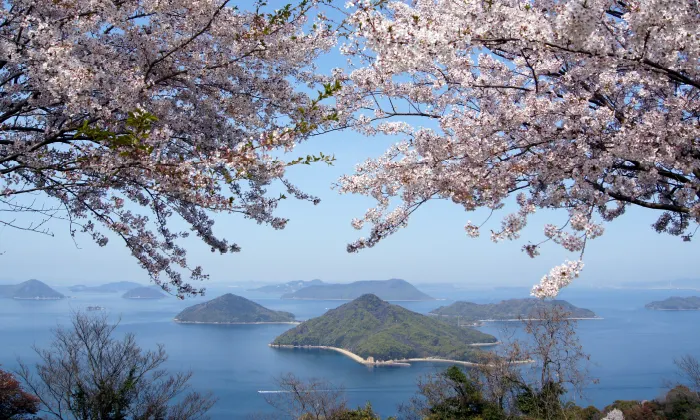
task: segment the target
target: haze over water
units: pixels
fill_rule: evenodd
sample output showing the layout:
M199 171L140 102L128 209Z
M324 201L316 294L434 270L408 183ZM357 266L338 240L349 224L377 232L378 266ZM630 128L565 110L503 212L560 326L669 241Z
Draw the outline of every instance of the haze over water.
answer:
M140 346L148 348L162 342L170 357L166 368L193 371L192 387L199 391L212 391L220 399L209 414L214 419L236 419L263 412L272 412L259 391L276 391L275 378L290 372L302 378L325 378L344 387L351 405L362 405L369 400L383 418L397 413L397 405L408 400L417 390L416 381L420 376L447 368L445 364L417 363L407 368L368 368L334 352L296 349L274 349L267 346L276 336L289 329L291 325L186 325L173 323L172 318L185 307L230 292L250 298L271 309L289 311L302 320L321 315L327 310L345 303L341 301L307 301L283 300L237 288L210 287L206 297L181 301L172 298L160 300L130 300L119 298L120 294L100 294L74 293L60 288L56 289L75 298L58 301L20 301L9 299L0 299L0 364L7 369L15 369L17 356L28 362L37 360L31 345L46 347L51 340L51 329L60 324L67 325L71 312L92 305L105 306L111 318L121 317L120 332L134 332ZM602 407L619 399L652 399L664 391L664 381L676 379L673 358L689 353L700 354L700 311L652 311L644 309L644 304L671 296L696 295L700 292L673 290L572 290L562 293L561 298L577 306L590 309L605 319L580 321L578 331L584 350L592 356L591 376L599 379L599 383L586 389L587 400L578 402L583 405L591 404ZM485 303L527 296L525 289L476 290L422 289L430 295L447 300L423 302L394 302L417 312L424 313L457 300ZM499 334L498 324L493 323L479 329L495 335Z

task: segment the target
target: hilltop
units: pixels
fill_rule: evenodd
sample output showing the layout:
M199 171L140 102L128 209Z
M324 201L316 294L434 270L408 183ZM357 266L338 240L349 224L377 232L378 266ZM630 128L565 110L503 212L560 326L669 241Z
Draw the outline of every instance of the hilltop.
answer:
M303 288L311 286L318 286L325 285L325 283L318 279L307 281L301 280L291 281L286 283L273 285L264 286L257 288L253 289L249 289L249 291L254 291L272 294L278 294L280 295L288 293L293 293Z
M221 296L209 301L188 307L178 314L175 318L175 322L188 323L205 323L228 324L253 323L286 323L294 321L294 314L287 312L271 310L245 298L230 293Z
M377 280L361 281L345 284L330 284L305 287L295 292L282 295L282 299L305 299L328 300L352 300L366 294L373 294L382 299L387 300L410 300L414 301L431 300L435 299L422 292L406 281L401 279L391 279L389 280Z
M143 287L143 285L138 283L127 281L122 281L118 282L114 282L108 283L101 285L96 286L76 285L69 288L72 292L83 292L106 293L114 293L127 291L133 289L140 287Z
M565 311L570 313L570 318L595 318L597 314L587 309L579 308L563 300L548 300L544 301L536 298L527 298L523 299L514 299L504 300L495 304L478 304L469 302L459 301L447 306L442 306L430 312L430 314L451 317L459 317L461 321L480 321L503 320L511 320L530 317L533 312L540 307L551 308L555 306L562 307Z
M162 299L166 295L159 290L153 287L138 287L128 291L122 295L123 298L132 299Z
M16 285L4 285L0 286L0 297L13 298L23 300L55 300L67 298L66 297L39 280L32 279Z
M694 296L689 297L671 297L661 301L654 301L647 304L644 308L656 310L700 310L700 297Z
M397 305L393 305L371 294L367 294L327 312L322 316L306 321L277 337L271 345L275 346L314 347L325 346L345 350L368 360L400 360L433 357L462 361L475 361L479 352L469 344L482 343L495 343L497 338L473 329L453 326L431 317L413 312Z

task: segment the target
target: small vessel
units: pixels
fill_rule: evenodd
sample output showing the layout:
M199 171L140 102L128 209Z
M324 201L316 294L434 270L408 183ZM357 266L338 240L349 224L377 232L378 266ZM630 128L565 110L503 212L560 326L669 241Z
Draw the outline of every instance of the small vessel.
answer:
M106 309L105 307L97 306L89 306L85 309L88 311L101 311Z

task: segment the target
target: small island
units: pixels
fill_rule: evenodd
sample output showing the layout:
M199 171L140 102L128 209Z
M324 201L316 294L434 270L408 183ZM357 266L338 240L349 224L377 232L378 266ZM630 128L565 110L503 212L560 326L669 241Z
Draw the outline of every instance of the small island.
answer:
M159 290L153 287L138 287L128 291L122 295L122 298L131 299L160 299L165 298L165 294Z
M319 279L315 279L309 281L299 280L287 282L287 283L263 286L258 288L253 289L249 289L249 291L253 291L271 294L278 294L280 295L288 293L293 293L303 288L311 286L320 286L326 284Z
M587 309L577 307L564 300L543 300L535 298L526 298L524 299L515 299L505 300L495 304L478 304L470 302L459 301L447 306L442 306L430 312L430 314L451 319L459 319L459 322L478 322L501 321L512 321L530 318L534 312L539 308L551 309L557 305L570 314L569 319L593 319L597 318L595 313Z
M233 324L265 324L292 323L296 324L294 315L288 312L271 310L243 297L228 293L209 301L188 307L178 314L174 319L177 323Z
M700 310L700 297L694 296L689 297L671 297L661 301L654 301L645 305L645 308L655 310L677 311L696 310Z
M420 301L435 300L434 298L422 292L406 281L401 279L391 279L387 280L377 280L361 281L345 284L329 284L305 287L295 292L282 295L282 299L336 300L352 300L366 294L373 294L380 298L385 300L402 301Z
M15 285L0 285L0 297L12 298L19 300L58 300L66 298L66 296L58 292L39 280L33 279Z
M76 285L69 288L72 292L81 292L104 293L114 293L127 291L133 289L140 287L143 287L143 285L138 283L127 281L122 281L118 282L114 282L108 283L101 285L96 286Z
M470 364L478 361L481 351L475 348L480 345L494 345L497 341L495 337L470 328L460 328L440 321L435 318L413 312L397 305L393 305L372 294L367 294L327 312L322 316L306 321L277 337L270 345L274 347L307 348L317 348L337 351L363 364L378 366L385 365L404 365L411 362L426 361Z

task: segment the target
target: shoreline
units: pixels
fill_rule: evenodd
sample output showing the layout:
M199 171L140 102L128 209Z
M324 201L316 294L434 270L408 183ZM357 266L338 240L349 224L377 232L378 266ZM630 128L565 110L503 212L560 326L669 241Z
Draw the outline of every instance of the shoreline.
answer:
M413 358L405 359L400 359L384 361L377 361L365 359L358 355L347 350L341 348L326 346L311 346L283 345L269 343L268 346L275 348L291 348L312 349L331 350L342 354L350 358L354 361L363 365L372 367L387 366L401 366L410 367L411 363L422 362L445 363L455 364L467 366L480 366L479 363L465 361L446 359L438 357ZM523 361L513 362L519 364L531 363L530 359ZM485 344L483 343L474 343L477 344Z
M517 319L492 319L478 320L475 322L505 322L526 321L541 321L544 319L530 318L524 318L520 319L516 318ZM566 318L566 320L603 320L603 317L569 317L571 318Z
M674 309L656 308L644 308L648 310L663 311L700 311L700 308L694 309Z
M325 301L352 301L358 298L351 299L333 298L286 298L280 297L279 300L302 300ZM428 302L442 300L448 300L446 299L381 299L390 302ZM274 299L273 297L269 299Z
M297 325L301 323L300 321L287 321L265 322L214 322L192 321L183 321L176 319L178 318L173 318L173 322L181 324L197 324L220 325L253 325L274 324Z

